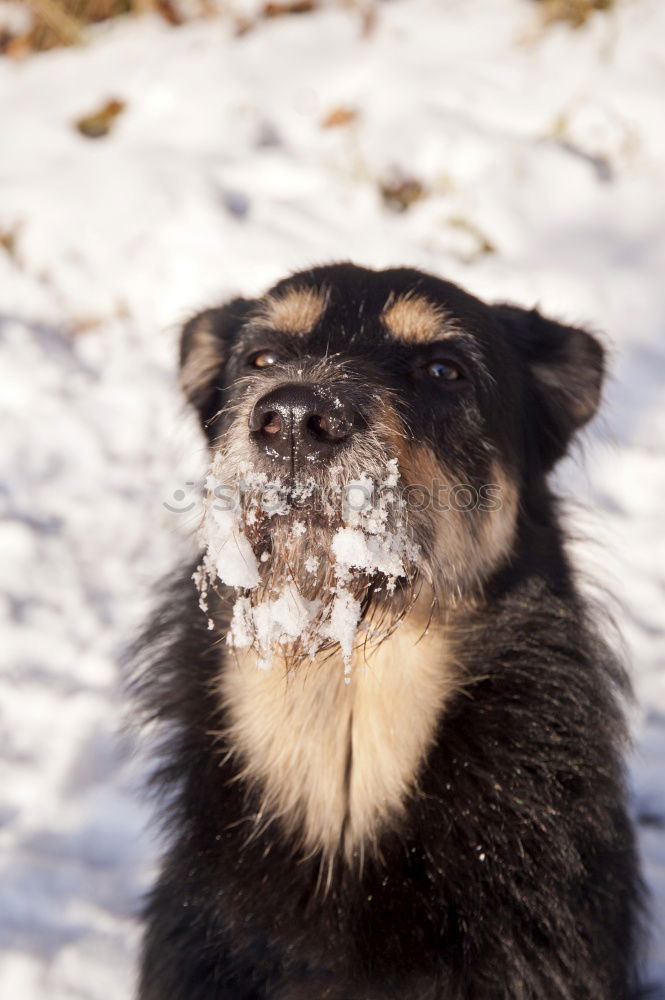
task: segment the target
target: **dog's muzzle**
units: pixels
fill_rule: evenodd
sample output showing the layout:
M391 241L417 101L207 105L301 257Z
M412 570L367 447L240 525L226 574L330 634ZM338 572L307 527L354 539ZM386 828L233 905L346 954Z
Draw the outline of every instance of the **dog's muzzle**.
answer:
M250 437L261 451L274 460L315 462L331 460L361 426L361 420L341 390L300 383L285 383L265 394L256 402L248 418Z

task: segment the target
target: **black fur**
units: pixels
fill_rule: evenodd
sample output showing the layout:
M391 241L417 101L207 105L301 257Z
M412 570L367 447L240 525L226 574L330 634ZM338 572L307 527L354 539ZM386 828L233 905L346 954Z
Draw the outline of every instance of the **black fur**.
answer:
M161 762L155 777L169 843L159 879L148 900L139 1000L626 1000L636 1000L642 890L625 799L622 755L626 736L621 706L627 679L576 590L545 474L565 451L571 435L595 411L602 374L602 350L588 334L510 307L489 308L453 286L411 271L369 272L343 264L298 275L299 282L331 286L336 330L357 331L359 298L366 318L392 292L414 287L448 309L477 340L486 377L474 396L443 404L429 401L430 387L400 390L412 434L436 443L452 433L435 407L445 405L451 423L463 408L519 483L521 507L512 557L485 582L479 600L457 613L456 626L467 684L445 711L402 822L384 834L378 856L367 858L362 871L339 860L328 892L321 891L319 857L301 857L275 821L253 838L250 817L258 807L257 790L241 779L224 745L224 710L214 689L229 610L225 594L213 600L214 634L198 607L189 567L165 590L160 610L141 640L141 669L135 684L145 716L161 723ZM215 388L194 400L211 436L224 431L224 416L214 416L234 392L233 346L252 304L238 300L216 317L225 359ZM394 389L403 348L373 343L368 332L346 347L374 383Z

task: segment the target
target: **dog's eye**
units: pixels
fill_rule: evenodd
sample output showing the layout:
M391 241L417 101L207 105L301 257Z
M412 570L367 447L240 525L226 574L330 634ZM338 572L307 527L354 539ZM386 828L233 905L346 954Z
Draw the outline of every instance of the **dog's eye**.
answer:
M277 353L271 350L264 350L253 354L249 357L248 361L251 367L261 369L275 365L279 361Z
M460 370L453 364L439 360L435 360L428 363L425 367L426 374L432 378L441 379L447 381L454 381L461 378Z

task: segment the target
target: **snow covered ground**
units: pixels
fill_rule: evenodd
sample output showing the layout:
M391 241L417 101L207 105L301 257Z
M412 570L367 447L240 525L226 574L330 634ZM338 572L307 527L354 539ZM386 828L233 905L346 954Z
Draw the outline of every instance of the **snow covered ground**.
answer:
M660 523L665 486L665 7L660 0L624 0L577 32L559 24L542 31L530 0L395 0L377 5L373 25L357 5L332 5L314 14L264 20L237 36L232 13L175 29L149 16L96 28L86 46L0 63L0 447L2 671L0 684L0 993L3 998L113 1000L131 995L137 938L133 915L154 863L156 846L146 829L149 810L137 790L144 767L123 727L119 655L144 611L151 582L181 558L195 512L172 513L163 505L186 509L204 455L174 386L177 326L189 312L233 292L255 292L291 268L345 256L370 265L412 264L446 275L483 297L511 299L605 330L615 352L604 416L587 435L586 454L570 460L558 476L583 539L575 544L581 563L618 598L612 602L632 657L639 707L633 711L637 748L631 770L645 869L656 902L651 971L665 983L665 534ZM109 135L95 141L78 134L72 123L111 99L126 102ZM390 209L380 191L401 175L421 183L423 196L401 214ZM339 108L358 112L346 124L325 128L322 121Z

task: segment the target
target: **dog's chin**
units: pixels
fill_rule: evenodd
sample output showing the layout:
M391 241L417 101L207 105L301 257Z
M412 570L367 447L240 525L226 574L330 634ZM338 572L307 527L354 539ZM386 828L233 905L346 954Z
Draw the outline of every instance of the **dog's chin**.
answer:
M394 579L380 572L352 567L341 572L335 560L333 543L336 532L344 525L341 519L296 509L278 517L268 518L259 524L247 525L245 530L257 557L260 583L248 596L250 605L257 607L295 590L303 600L319 606L311 631L322 633L322 624L330 618L335 601L342 589L357 604L359 610L357 642L364 642L367 636L380 637L390 633L414 604L421 589L422 579L416 566L409 564L405 575ZM334 647L334 641L321 644L327 649Z
M238 647L254 645L263 661L288 647L290 657L301 659L338 646L349 670L353 647L371 637L389 634L414 604L421 579L420 550L407 519L407 511L396 489L398 473L396 460L391 459L375 477L359 471L344 484L340 468L315 469L311 476L268 479L257 465L236 464L239 504L226 513L215 510L211 494L206 508L207 554L199 574L204 586L218 574L221 581L236 589L229 643ZM237 555L244 553L245 571L239 572ZM230 565L218 557L220 551L227 551ZM228 456L223 470L212 469L219 474L229 472Z
M294 586L305 599L325 602L332 597L339 582L333 556L333 537L342 522L304 509L292 509L287 513L264 518L244 524L244 531L258 560L260 585L253 591L252 600L258 603L268 598L274 598L286 589ZM359 579L354 591L363 590Z

